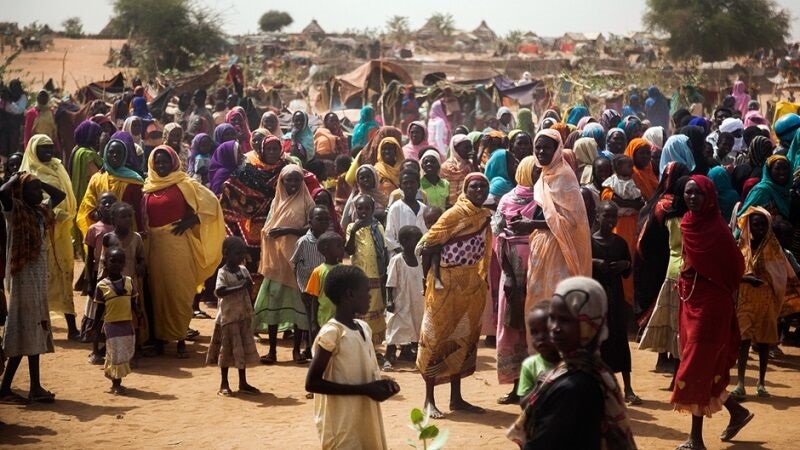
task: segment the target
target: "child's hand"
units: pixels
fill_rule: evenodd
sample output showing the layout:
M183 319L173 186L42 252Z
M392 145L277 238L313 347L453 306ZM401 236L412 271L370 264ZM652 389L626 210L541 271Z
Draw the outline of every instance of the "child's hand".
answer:
M384 401L398 393L400 389L399 385L392 379L383 379L367 384L367 395L372 399L379 402Z

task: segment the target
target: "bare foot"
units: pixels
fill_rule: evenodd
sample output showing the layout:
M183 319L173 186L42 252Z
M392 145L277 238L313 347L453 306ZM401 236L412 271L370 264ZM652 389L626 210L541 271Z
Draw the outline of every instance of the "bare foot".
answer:
M424 409L426 414L429 418L436 419L443 419L445 416L436 406L434 403L430 402L425 405Z
M676 447L676 450L707 450L702 440L697 441L690 437L688 440Z
M124 386L120 385L118 386L112 386L110 390L111 393L115 395L123 396L127 394L127 390Z
M459 400L451 401L449 406L450 406L451 411L462 411L470 413L479 413L477 414L485 413L485 409L471 404L462 399Z
M251 385L247 384L240 384L239 387L239 392L247 394L253 394L251 395L259 394L262 392L261 391L255 387Z

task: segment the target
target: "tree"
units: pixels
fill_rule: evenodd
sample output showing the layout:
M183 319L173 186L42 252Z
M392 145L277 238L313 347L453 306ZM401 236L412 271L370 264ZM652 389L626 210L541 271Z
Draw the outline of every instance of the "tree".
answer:
M70 17L62 22L62 26L64 30L65 37L70 38L80 38L84 36L82 21L79 17Z
M112 22L121 32L132 40L137 50L136 65L144 76L151 76L164 69L191 70L194 62L200 57L218 55L224 49L225 43L224 36L218 25L219 21L214 12L205 7L200 7L190 0L115 0Z
M522 45L524 35L523 31L519 30L510 30L504 39L509 45L514 50L518 49L521 43Z
M452 35L455 30L454 21L452 14L448 13L435 13L430 17L429 22L437 29L440 34L444 36L448 36Z
M746 55L760 48L773 48L782 46L789 33L789 27L791 16L788 11L779 8L773 0L647 0L647 8L643 19L645 24L652 28L669 34L667 44L673 57L683 59L697 55L708 61L722 60L732 56Z
M278 32L293 23L292 17L286 12L274 10L269 10L262 15L259 20L259 26L262 31L267 32Z
M411 32L408 17L396 15L389 18L386 23L386 28L387 30L386 37L391 40L402 46L408 42Z

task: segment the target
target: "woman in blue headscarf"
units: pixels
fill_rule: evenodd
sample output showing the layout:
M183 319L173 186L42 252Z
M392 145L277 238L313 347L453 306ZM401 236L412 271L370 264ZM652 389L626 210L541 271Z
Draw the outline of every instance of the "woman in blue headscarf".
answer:
M726 222L730 220L736 203L740 200L740 196L732 186L731 178L726 169L721 166L717 166L708 171L708 176L714 184L717 191L719 207L723 217Z
M516 174L516 167L518 163L515 158L508 150L502 149L498 149L492 153L486 165L485 174L490 183L489 190L489 195L484 205L490 207L497 204L501 197L513 189L515 185L514 180L511 174Z
M144 97L134 97L132 101L133 111L133 115L142 119L146 121L152 121L153 118L148 109L147 102Z
M652 126L663 126L666 130L669 126L670 114L670 108L669 101L660 91L656 86L650 86L648 89L648 97L645 103L645 113Z
M359 149L364 147L368 142L372 131L378 129L379 127L378 123L374 120L375 114L374 108L370 105L366 105L361 110L358 124L354 127L351 142L351 149Z
M681 134L677 134L669 137L663 147L659 167L659 173L664 173L667 165L671 162L679 162L685 165L691 171L695 170L696 163L692 151L689 146L689 137Z
M597 151L601 152L605 150L606 138L606 134L604 129L602 125L598 123L591 123L586 125L581 134L581 138L589 137L594 139L597 145Z
M292 127L290 131L283 136L284 142L284 149L292 156L299 158L303 164L308 161L314 159L315 155L314 138L313 140L314 133L310 130L308 116L304 111L295 111L292 116ZM288 149L286 148L288 142Z
M577 126L578 123L582 118L590 115L589 110L585 106L577 105L572 108L569 112L566 122L567 124Z

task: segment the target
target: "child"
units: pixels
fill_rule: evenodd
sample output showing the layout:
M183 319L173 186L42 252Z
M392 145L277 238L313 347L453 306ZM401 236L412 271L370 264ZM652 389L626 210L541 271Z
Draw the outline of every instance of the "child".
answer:
M612 162L614 173L602 183L602 186L613 191L613 201L622 205L632 201L643 202L641 191L637 187L632 177L634 164L633 159L627 156L621 155L614 158ZM619 216L625 216L638 215L638 209L630 206L619 206ZM618 202L621 198L622 202Z
M191 148L191 152L188 163L187 172L191 177L205 186L208 186L209 181L208 176L208 171L211 160L211 155L214 149L214 141L207 133L199 133L192 139Z
M343 217L344 207L352 192L352 187L345 179L346 174L352 163L352 158L347 155L338 155L335 160L335 168L336 178L334 194L334 199L335 209L338 217Z
M401 163L399 173L401 174L406 171L414 171L417 175L417 179L419 180L421 175L420 174L421 169L418 161L412 159L410 160L406 159ZM389 207L397 201L402 199L404 195L402 188L399 186L390 193L387 208ZM417 200L424 204L427 204L427 194L419 186L415 195Z
M247 394L260 394L259 390L246 382L246 366L258 363L259 359L252 330L252 324L254 313L249 292L253 282L248 271L243 263L247 254L247 247L242 239L233 235L223 240L223 251L224 265L218 270L215 293L218 298L218 312L205 364L217 364L221 369L221 382L218 395L228 397L233 395L228 382L228 367L237 367L239 376L239 392Z
M40 354L53 352L52 332L48 309L47 292L48 266L48 245L55 221L52 209L66 198L66 194L53 186L41 181L29 173L15 173L0 188L0 197L6 222L7 237L6 248L7 276L5 280L8 296L6 300L8 308L3 337L3 351L8 359L0 388L0 404L23 405L32 401L52 403L56 396L41 386L39 358ZM25 398L11 391L12 382L23 356L27 356L30 374L29 398ZM43 192L49 195L49 203L43 204Z
M336 308L325 293L323 287L328 274L332 268L340 264L344 253L344 240L338 233L330 232L324 232L317 241L317 251L324 256L324 261L312 271L307 283L303 290L303 294L309 303L312 316L311 325L311 340L315 339L320 327L335 315Z
M399 175L400 187L403 193L403 197L401 201L394 202L389 208L386 220L386 238L387 248L392 252L398 253L402 251L402 248L398 238L399 229L404 226L409 225L416 225L423 233L427 231L423 217L423 213L425 205L417 200L416 196L420 186L419 174L411 170L405 170Z
M310 228L306 234L298 239L295 245L294 252L290 259L301 295L306 313L311 322L312 308L309 296L303 293L313 270L324 262L324 256L318 251L317 246L319 237L328 230L331 222L330 213L327 207L318 205L312 208L309 216ZM307 346L302 358L311 359L311 341L309 332L306 344ZM302 333L298 333L297 338L301 338Z
M440 177L441 157L438 151L433 148L424 152L420 160L422 170L424 174L420 182L422 191L426 193L428 206L434 206L446 210L450 189L449 181Z
M373 333L372 340L376 346L383 342L385 334L385 299L382 287L385 283L386 271L388 259L383 227L374 217L375 202L369 195L360 195L355 202L357 222L348 224L346 231L347 239L345 249L351 257L352 264L364 271L369 278L371 302L367 313L360 317L368 323Z
M528 403L530 395L534 392L544 378L544 374L560 362L561 358L550 337L548 324L549 308L549 300L543 300L535 304L528 315L527 320L531 342L531 346L538 354L527 357L522 363L517 391L520 400L520 404L523 410Z
M138 294L131 278L121 274L126 264L126 256L124 250L119 247L112 247L104 253L104 263L107 276L98 282L94 292L95 313L93 317L94 332L99 334L99 327L102 323L102 330L106 337L106 355L104 369L107 378L111 379L112 385L110 392L116 395L125 395L126 391L120 380L131 372L130 364L135 352L135 340L134 317L139 314L136 298Z
M415 254L415 248L422 237L422 232L417 226L407 225L399 229L398 238L403 252L393 256L389 262L387 280L387 338L386 358L382 370L391 370L396 360L396 345L401 345L401 359L414 362L415 358L412 348L418 343L421 324L425 308L423 294L423 277L422 268ZM401 186L403 182L401 177Z
M81 338L82 342L92 341L93 349L88 361L92 364L102 364L102 356L99 351L99 334L90 332L92 328L90 318L95 316L94 311L94 288L97 284L99 278L103 276L98 266L102 264L102 258L103 242L105 235L114 229L111 218L111 207L119 200L112 192L105 192L100 195L96 212L99 220L90 226L87 231L83 243L87 246L85 271L88 283L88 296L83 318L81 324Z
M423 274L425 281L427 278L427 274L429 270L434 270L435 289L442 289L443 285L440 278L440 252L432 252L422 257ZM423 217L426 227L429 229L437 222L443 213L442 208L431 206L424 207ZM417 254L421 254L422 247L424 246L424 235L417 247Z
M315 341L313 358L307 376L305 386L307 391L320 395L315 395L314 418L323 448L388 449L379 403L400 392L399 384L390 379L381 379L376 357L370 338L372 331L367 323L354 317L366 314L371 308L371 281L363 271L354 266L338 265L330 270L325 281L324 292L336 307L335 316L322 327Z
M618 220L618 207L614 202L604 201L599 205L597 217L597 229L592 236L593 278L603 285L608 301L608 339L602 343L600 351L603 361L615 372L622 372L624 387L624 397L626 402L633 405L641 404L641 400L634 392L631 385L631 355L627 337L627 329L630 305L624 300L623 279L629 277L631 272L631 259L627 243L618 235L613 232Z

